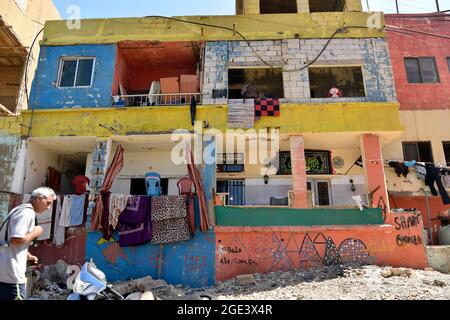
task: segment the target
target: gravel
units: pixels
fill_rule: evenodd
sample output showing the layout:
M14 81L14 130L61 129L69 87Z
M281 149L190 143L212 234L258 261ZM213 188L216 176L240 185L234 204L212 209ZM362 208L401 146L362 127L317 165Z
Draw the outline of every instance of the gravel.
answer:
M210 288L185 290L185 294L193 294L206 295L215 300L398 300L450 300L450 275L430 270L426 271L400 268L370 266L352 267L332 266L316 269L291 271L285 272L275 272L267 274L254 274L255 282L244 285L239 283L236 278L229 280ZM386 274L395 274L387 277Z

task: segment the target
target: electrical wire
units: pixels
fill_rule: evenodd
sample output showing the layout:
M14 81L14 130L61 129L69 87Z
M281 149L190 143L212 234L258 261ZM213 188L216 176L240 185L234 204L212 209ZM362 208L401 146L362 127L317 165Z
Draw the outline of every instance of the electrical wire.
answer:
M386 25L385 27L387 30L391 29L395 30L397 29L404 30L409 32L421 34L431 36L437 37L450 40L450 36L443 35L441 34L437 34L421 31L407 28L395 26L390 25Z
M196 25L213 28L221 29L229 31L235 33L244 40L258 58L260 60L266 65L270 67L270 68L274 68L274 67L264 60L253 47L248 39L244 37L241 33L234 28L227 27L223 26L209 24L191 21L188 21L176 18L163 16L147 16L144 18L158 18L163 19L170 20L183 23Z
M24 80L25 92L27 104L27 109L31 108L30 107L28 92L28 72L29 62L32 54L33 48L37 39L44 30L44 28L42 28L36 35L33 41L29 50L26 62L25 69L25 75ZM27 138L31 137L30 136L32 124L34 113L34 106L33 106L31 115L30 122L28 129Z

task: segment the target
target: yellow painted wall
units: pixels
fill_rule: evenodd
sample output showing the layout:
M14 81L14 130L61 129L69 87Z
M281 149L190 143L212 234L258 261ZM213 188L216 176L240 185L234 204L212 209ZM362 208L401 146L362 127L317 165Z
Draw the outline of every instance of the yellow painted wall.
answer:
M260 0L239 0L235 2L237 3L241 2L242 6L237 6L237 14L242 14L246 15L259 14L260 12L260 5L259 7ZM363 10L361 0L346 0L345 9L346 11L361 12ZM297 0L297 9L299 13L309 13L309 0ZM265 1L271 1L267 0Z
M31 136L36 137L67 136L94 136L133 135L165 133L170 133L176 129L185 129L192 130L189 107L178 107L157 107L86 109L36 110L33 117ZM337 104L281 105L281 117L263 117L255 123L255 129L266 128L280 128L280 133L301 133L338 132L365 132L402 131L398 110L399 106L397 103L335 103ZM215 128L224 131L227 125L227 106L215 105L213 106L198 106L196 119L209 122L211 128ZM28 127L30 123L32 112L27 110L23 115L24 119L24 126ZM29 129L24 127L22 133L26 134ZM105 129L99 125L110 127L111 130Z
M45 35L43 45L98 44L116 43L123 40L144 41L184 41L243 40L239 36L230 31L214 28L205 27L157 18L122 18L120 19L90 19L82 20L81 29L77 30L68 30L65 21L48 21L45 26ZM362 26L366 27L370 14L362 12L331 12L333 13L295 14L284 14L272 15L270 21L277 23L268 23L267 18L261 15L229 16L202 16L177 17L175 18L193 22L223 26L232 28L235 24L235 28L249 40L304 38L329 38L341 25ZM385 37L385 32L377 29L350 29L348 33L342 34L337 37L352 38ZM384 25L384 17L382 17L382 25Z
M0 135L8 134L13 135L21 135L22 131L21 122L22 124L22 117L20 116L9 116L7 117L0 117Z
M441 164L445 164L445 156L442 143L444 141L450 141L450 110L420 110L418 111L400 111L400 117L405 130L401 136L383 147L383 155L385 159L392 160L398 160L403 161L403 154L402 141L430 141L432 146L434 161ZM414 169L410 170L410 174L406 178L402 176L397 178L393 168L385 168L388 188L390 191L403 192L415 192L424 187L424 181L417 180Z

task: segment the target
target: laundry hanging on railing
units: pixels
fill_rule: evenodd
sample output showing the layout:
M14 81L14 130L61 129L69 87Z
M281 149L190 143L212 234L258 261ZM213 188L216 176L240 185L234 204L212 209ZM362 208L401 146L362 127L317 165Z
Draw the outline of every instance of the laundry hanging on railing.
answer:
M117 227L120 215L125 209L127 206L128 200L129 200L131 196L129 195L111 194L109 200L109 224L114 231Z
M59 223L60 227L73 227L82 225L85 211L85 207L86 195L83 194L79 196L75 195L68 195L64 196Z
M427 174L425 180L425 184L429 187L431 192L434 196L438 196L439 193L440 194L443 202L443 204L447 205L450 204L450 198L447 192L446 191L441 178L441 169L436 167L434 164L427 164L426 166L426 170ZM435 189L435 184L437 185L439 192Z
M125 210L120 214L118 226L119 232L119 245L122 247L134 246L147 243L151 240L152 236L151 213L150 202L150 198L146 196L131 196L128 201Z
M394 168L397 175L400 178L402 174L406 178L409 173L409 167L404 164L404 163L397 161L389 161L388 164L390 167Z
M152 197L151 202L151 208L152 212L151 214L153 234L151 241L154 244L162 244L173 243L190 240L191 236L189 225L189 221L187 207L187 195L180 195L178 196L166 196Z
M268 116L279 117L280 115L280 104L278 99L270 98L262 99L259 98L255 99L255 117Z
M61 226L60 223L60 219L62 211L62 207L64 196L58 194L56 202L56 206L54 218L53 237L53 243L57 246L61 246L64 244L65 240L65 232L66 228Z

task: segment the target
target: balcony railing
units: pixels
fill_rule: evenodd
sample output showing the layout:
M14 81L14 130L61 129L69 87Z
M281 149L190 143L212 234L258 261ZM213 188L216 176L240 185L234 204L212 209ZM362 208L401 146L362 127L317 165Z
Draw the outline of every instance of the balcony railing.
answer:
M169 94L157 94L135 95L122 95L112 96L112 106L125 106L123 107L131 106L135 107L144 106L181 106L190 105L193 98L195 98L196 104L202 104L203 98L203 94L199 93L173 93Z

